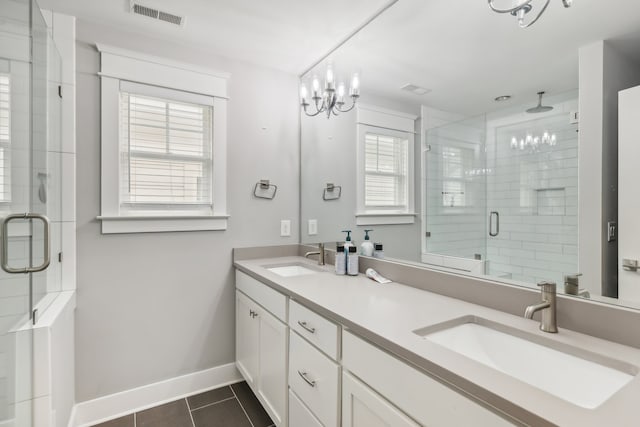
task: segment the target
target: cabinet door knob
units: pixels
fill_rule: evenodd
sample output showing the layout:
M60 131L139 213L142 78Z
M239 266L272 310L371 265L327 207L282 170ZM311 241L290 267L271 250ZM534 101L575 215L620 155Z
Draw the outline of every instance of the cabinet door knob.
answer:
M316 381L314 380L309 379L308 376L307 372L302 372L299 370L297 371L300 376L309 386L314 387L316 386Z
M314 334L316 329L312 327L308 326L307 322L303 321L298 321L297 323L303 328L307 331L313 334L313 332Z

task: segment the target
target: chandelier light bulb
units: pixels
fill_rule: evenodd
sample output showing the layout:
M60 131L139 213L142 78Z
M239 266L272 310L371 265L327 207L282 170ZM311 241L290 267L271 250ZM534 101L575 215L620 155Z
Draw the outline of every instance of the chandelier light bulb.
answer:
M317 77L318 76L314 76L312 83L313 96L314 98L319 97L320 85L319 81Z
M338 86L337 94L338 96L337 102L344 102L345 89L345 85L342 81Z
M300 87L300 96L301 102L302 104L306 103L308 94L307 88L305 84L303 82Z
M335 89L335 77L332 63L330 61L327 66L326 72L325 89L325 90L330 91L336 90Z
M359 89L360 81L358 73L354 73L352 78L351 87L354 91L360 90Z
M518 141L516 137L512 137L510 145L512 149L516 149L518 146Z

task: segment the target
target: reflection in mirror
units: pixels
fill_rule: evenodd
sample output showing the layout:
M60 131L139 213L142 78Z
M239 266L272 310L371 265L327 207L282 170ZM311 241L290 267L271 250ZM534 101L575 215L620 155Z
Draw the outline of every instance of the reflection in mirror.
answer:
M618 257L618 216L618 201L623 207L625 182L638 178L622 174L618 193L618 150L625 150L624 141L639 137L640 129L630 121L618 130L618 93L640 85L640 4L630 0L617 0L615 4L584 0L564 9L552 3L538 22L524 30L508 16L492 12L485 2L470 2L463 15L454 2L403 1L393 5L301 77L301 85L311 88L330 62L336 85L349 85L354 72L358 74L360 95L354 111L314 117L301 114L302 200L301 218L303 243L344 241L342 230L352 230L356 246L364 241L364 229L371 229L372 242L381 243L388 258L458 273L476 275L526 287L550 279L568 294L640 308L639 274L622 266L623 259L640 259L640 246L629 243ZM640 106L640 89L634 102L630 93L628 104Z

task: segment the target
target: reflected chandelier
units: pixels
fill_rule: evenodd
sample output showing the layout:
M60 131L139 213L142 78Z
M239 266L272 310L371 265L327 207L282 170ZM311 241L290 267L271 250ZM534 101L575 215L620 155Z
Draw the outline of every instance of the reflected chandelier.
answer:
M330 61L327 66L324 87L321 92L320 82L316 75L313 77L311 99L315 111L309 111L308 91L305 84L301 82L300 91L300 105L307 116L316 116L321 113L325 112L328 119L332 115L347 112L353 109L360 95L359 87L360 83L359 74L355 72L352 77L348 95L351 99L351 106L345 107L346 91L345 82L339 82L336 89L336 80L332 64Z
M488 0L489 7L496 13L510 14L516 17L521 28L527 28L536 23L549 6L551 0L540 0L542 5L538 13L530 15L531 19L527 19L530 12L534 11L534 5L533 7L534 0L506 0L511 3L511 7L500 7L495 4L501 2L498 0ZM574 0L561 0L565 8L570 8Z

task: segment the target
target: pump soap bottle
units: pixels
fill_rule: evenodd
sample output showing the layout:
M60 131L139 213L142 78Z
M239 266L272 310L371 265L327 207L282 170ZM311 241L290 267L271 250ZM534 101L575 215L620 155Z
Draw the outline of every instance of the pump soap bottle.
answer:
M348 247L351 246L355 246L352 241L351 238L350 233L353 231L349 230L343 230L342 232L347 234L344 245L346 251L348 252Z
M335 273L338 275L345 275L347 272L347 254L345 250L345 246L341 243L337 243L336 247L335 264Z
M370 229L365 229L364 231L365 233L365 237L360 249L360 255L372 257L374 253L374 246L372 242L370 241L369 232L374 231Z

